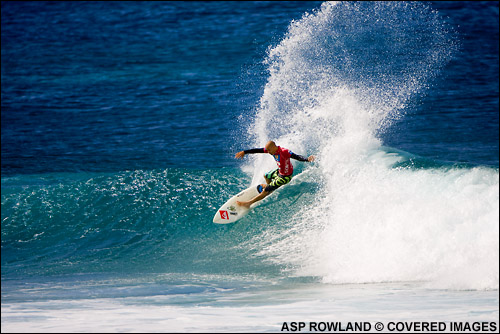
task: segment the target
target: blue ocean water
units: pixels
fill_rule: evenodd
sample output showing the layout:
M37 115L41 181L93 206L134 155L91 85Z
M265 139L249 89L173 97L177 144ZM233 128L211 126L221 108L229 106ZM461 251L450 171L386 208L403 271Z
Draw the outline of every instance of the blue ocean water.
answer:
M498 322L499 232L499 113L498 2L347 2L329 3L309 2L2 2L1 63L2 330L11 331L278 331L285 321L398 321L471 321ZM238 150L261 146L270 139L301 155L317 155L315 164L294 162L296 176L235 225L214 225L211 219L220 205L243 188L262 181L262 174L276 165L268 155L249 156L242 162L233 158Z

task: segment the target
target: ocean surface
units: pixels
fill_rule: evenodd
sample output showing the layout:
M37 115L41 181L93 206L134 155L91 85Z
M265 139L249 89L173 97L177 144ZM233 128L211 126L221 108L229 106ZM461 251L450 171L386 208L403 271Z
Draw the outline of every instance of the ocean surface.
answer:
M389 332L391 324L420 322L480 324L499 329L499 2L40 2L1 2L1 331L10 332L278 332L297 323L348 322L366 323L374 333L377 321ZM276 167L273 158L262 153L236 160L237 151L262 146L270 139L300 155L316 155L315 163L294 162L295 175L291 183L275 191L239 222L222 226L211 222L219 207L240 190L263 181L263 173Z

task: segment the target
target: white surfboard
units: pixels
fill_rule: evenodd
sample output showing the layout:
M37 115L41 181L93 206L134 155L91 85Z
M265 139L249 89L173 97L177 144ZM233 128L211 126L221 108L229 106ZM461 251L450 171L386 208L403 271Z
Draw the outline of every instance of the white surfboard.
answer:
M217 224L224 224L233 223L237 221L247 214L257 203L252 204L249 208L242 206L238 205L235 201L248 201L250 200L259 194L258 186L251 186L231 198L219 208L214 217L213 222Z

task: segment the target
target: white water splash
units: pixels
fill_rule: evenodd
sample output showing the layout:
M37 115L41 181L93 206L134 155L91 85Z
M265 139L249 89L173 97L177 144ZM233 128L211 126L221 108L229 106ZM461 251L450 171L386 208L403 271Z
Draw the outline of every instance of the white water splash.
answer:
M250 138L258 146L273 138L280 145L302 154L316 153L318 157L314 180L322 183L322 190L314 203L289 220L290 229L283 238L269 237L271 243L261 242L262 253L280 263L293 265L299 275L321 276L324 282L332 283L400 281L427 281L431 286L464 289L498 289L499 203L499 171L486 168L462 169L392 169L395 161L405 158L384 152L378 135L395 119L403 117L405 109L416 95L423 92L431 80L448 61L456 48L453 37L436 12L420 3L383 2L341 3L324 3L320 9L291 24L285 37L277 46L270 48L268 59L269 77L253 124L249 129ZM254 182L258 182L264 171L272 167L268 159L260 156L253 161Z

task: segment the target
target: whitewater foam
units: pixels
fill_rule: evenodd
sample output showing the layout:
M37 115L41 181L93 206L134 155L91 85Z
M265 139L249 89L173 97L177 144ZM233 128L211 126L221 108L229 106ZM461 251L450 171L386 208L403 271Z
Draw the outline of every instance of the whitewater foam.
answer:
M270 74L253 123L249 128L249 137L257 146L273 138L278 144L300 153L315 153L319 159L308 179L322 185L315 201L288 219L290 229L278 238L269 236L272 242L259 238L261 253L280 263L292 265L297 275L320 276L325 283L355 283L401 281L425 281L433 287L464 289L498 289L499 202L499 183L498 170L489 168L453 168L449 166L429 168L394 167L397 163L407 160L409 156L385 151L379 136L395 119L401 119L415 96L422 93L451 57L456 47L453 35L440 18L438 13L421 4L340 2L323 4L319 10L292 23L284 39L269 51L266 61ZM265 157L257 157L252 161L253 183L259 182L264 171L271 167ZM361 48L354 42L373 40L371 49Z

